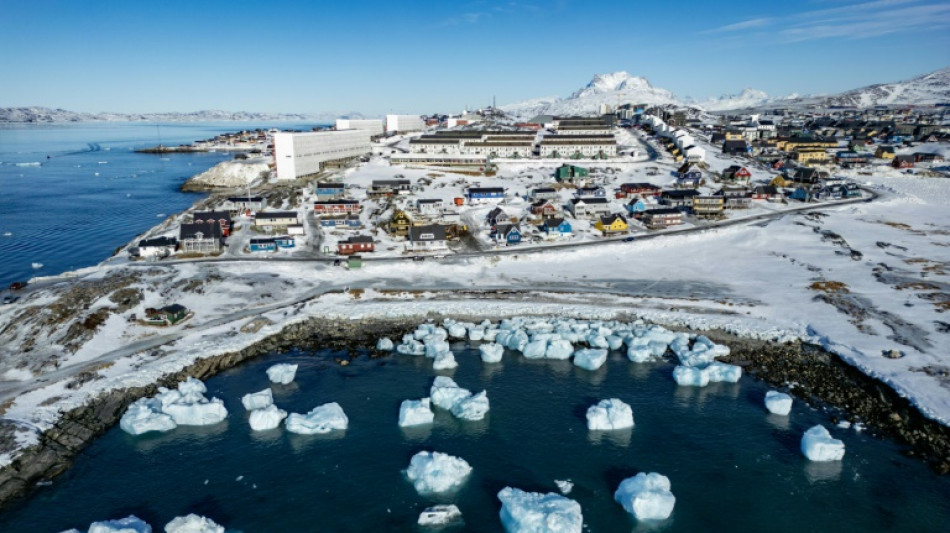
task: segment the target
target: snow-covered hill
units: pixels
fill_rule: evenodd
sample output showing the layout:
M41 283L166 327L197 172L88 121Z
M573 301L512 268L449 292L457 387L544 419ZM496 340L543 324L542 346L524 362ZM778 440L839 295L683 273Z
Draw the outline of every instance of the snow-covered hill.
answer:
M877 105L927 105L946 102L950 102L950 67L942 69L904 81L872 85L833 95L802 100L816 100L819 105L845 105L861 107L869 107Z
M773 100L768 94L762 91L749 88L745 88L740 94L723 95L717 98L713 98L699 101L693 101L690 99L684 99L684 103L697 107L707 111L718 111L736 109L761 105Z
M331 122L336 118L364 118L361 114L353 112L343 115L335 113L311 114L286 114L243 112L233 112L217 110L207 110L184 113L175 112L130 114L105 112L97 113L88 113L42 107L9 107L0 109L0 123L51 123L101 121L130 122L140 121L151 122L209 122L232 121L306 121Z

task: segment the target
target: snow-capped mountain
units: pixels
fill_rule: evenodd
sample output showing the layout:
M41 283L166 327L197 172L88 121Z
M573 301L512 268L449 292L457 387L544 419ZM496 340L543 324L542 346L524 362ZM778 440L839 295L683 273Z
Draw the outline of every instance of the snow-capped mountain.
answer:
M331 122L337 117L353 118L363 118L361 114L353 112L344 115L329 113L315 115L301 114L285 114L242 112L232 112L216 110L207 110L185 113L172 112L162 113L142 113L138 114L105 112L99 113L76 112L62 109L53 109L45 107L10 107L0 109L0 123L51 123L100 121L133 122L137 121L156 122L207 122L230 121L304 121Z
M856 106L860 108L871 107L877 105L930 105L938 103L950 102L950 67L902 81L897 82L871 85L833 95L799 99L803 102L824 105L841 105Z

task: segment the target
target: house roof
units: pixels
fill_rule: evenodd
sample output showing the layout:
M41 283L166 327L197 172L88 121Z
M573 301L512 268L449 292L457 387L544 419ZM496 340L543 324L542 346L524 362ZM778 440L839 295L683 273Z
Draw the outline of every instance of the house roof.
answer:
M228 200L233 203L252 202L262 202L263 198L260 196L255 196L251 197L229 197Z
M433 224L434 225L416 226L409 227L409 239L413 242L433 242L446 240L446 232L444 226Z
M372 236L366 235L354 235L346 239L338 242L341 244L352 244L367 243L371 244L374 243Z
M595 198L588 197L582 198L584 199L579 198L575 198L571 200L571 204L577 205L578 203L591 204L607 204L609 200L605 198L601 198L593 197Z
M202 234L203 238L215 238L220 240L223 236L221 228L219 224L212 222L210 223L201 223L181 224L179 232L179 240L193 239L197 238L197 234Z
M671 208L659 208L645 211L644 214L648 216L667 215L682 215L681 211L677 209Z
M173 237L162 236L157 238L147 239L139 241L138 246L139 248L154 247L158 247L177 246L177 239Z
M160 309L165 312L173 314L178 313L183 311L187 311L187 308L182 305L175 303L177 304L171 304Z
M231 219L230 213L227 211L196 211L193 216L193 220L225 220L230 221Z
M256 219L297 219L299 215L295 212L289 211L275 211L271 212L260 212L256 215ZM331 203L339 203L344 201L338 201L336 202L328 202ZM320 202L314 202L317 203L322 203Z
M344 189L345 185L342 183L318 182L316 186L317 189Z
M602 215L600 218L600 222L604 225L611 225L618 219L622 220L626 225L627 221L626 218L622 214L616 213L612 213L614 214Z
M556 228L560 226L564 222L564 218L550 218L543 221L543 225L549 228Z

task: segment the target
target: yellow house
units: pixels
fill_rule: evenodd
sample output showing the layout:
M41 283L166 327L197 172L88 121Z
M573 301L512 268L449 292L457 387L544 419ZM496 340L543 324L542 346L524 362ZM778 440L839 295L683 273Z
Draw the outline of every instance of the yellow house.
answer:
M406 237L409 233L409 229L412 225L412 220L403 210L396 210L393 215L388 225L389 233L395 236L401 236Z
M882 159L894 159L895 155L894 147L890 146L881 146L876 149L874 157Z
M724 138L726 141L733 140L742 140L744 139L743 135L741 131L733 130L726 130L724 133Z
M596 229L600 231L606 236L628 232L628 225L624 216L616 213L608 215L601 216L595 226Z
M792 158L796 161L800 163L821 162L825 162L829 160L829 155L824 149L800 149L792 153Z
M771 180L769 184L771 186L779 188L783 188L788 186L788 182L783 176L777 176Z

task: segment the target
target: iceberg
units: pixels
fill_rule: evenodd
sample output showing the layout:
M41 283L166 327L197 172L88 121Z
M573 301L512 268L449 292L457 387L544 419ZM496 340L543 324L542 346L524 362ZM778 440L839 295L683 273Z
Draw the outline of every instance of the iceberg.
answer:
M440 339L432 339L434 340L424 342L425 348L425 356L429 358L436 358L441 355L447 353L451 353L449 343Z
M541 339L543 340L532 340L524 346L523 355L526 359L539 359L544 358L548 344L547 340Z
M110 520L92 523L88 529L88 533L151 533L153 528L133 514L125 518L114 520Z
M575 484L569 480L555 480L555 483L561 493L565 495L569 494L572 490Z
M461 520L462 516L461 512L456 505L449 504L447 505L438 505L427 508L421 513L418 519L418 525L427 526L441 526L456 522Z
M448 334L450 338L457 339L464 339L466 336L466 328L464 324L458 323L453 323L448 325Z
M545 354L545 358L556 360L568 360L574 353L574 348L572 343L568 340L561 338L557 338L549 341Z
M580 349L574 353L574 365L592 371L599 369L606 361L608 353L607 349Z
M710 382L727 382L734 383L738 382L742 374L742 368L738 366L719 362L714 362L703 368L709 379Z
M165 526L165 533L225 533L225 528L217 524L208 518L194 514L190 514L183 517L176 517Z
M623 338L619 336L615 335L607 335L605 338L608 345L607 347L611 350L616 350L620 349L623 344Z
M466 397L457 402L451 409L451 412L456 418L475 421L484 419L490 408L489 401L485 390L480 393Z
M607 349L609 346L607 339L603 336L597 333L590 333L586 339L588 344L592 348L598 348Z
M513 331L505 343L506 347L512 350L519 351L523 351L525 347L529 342L528 334L524 331L520 329Z
M515 488L506 487L498 493L498 498L503 504L499 516L507 533L581 533L583 526L583 519L580 504L563 496L552 493L543 494L525 492Z
M433 423L434 415L430 407L430 398L424 398L419 400L404 400L400 406L398 424L401 427L405 427L429 424Z
M504 349L503 345L493 343L480 344L479 349L482 361L486 363L496 363L501 362Z
M129 434L138 435L152 431L166 432L176 428L177 424L170 416L162 412L162 405L160 400L147 398L141 398L129 406L129 407L120 420L120 428Z
M630 428L634 427L633 411L629 405L616 398L603 400L592 406L587 411L586 416L589 430L598 430L609 431Z
M663 520L668 518L672 512L675 504L675 497L670 490L670 482L667 477L657 473L640 473L635 476L622 481L615 493L614 498L627 512L632 514L639 520Z
M305 415L291 413L287 418L285 424L287 430L293 433L309 435L314 434L325 434L335 430L345 430L348 426L348 419L339 404L333 402L318 406Z
M414 339L408 339L396 347L397 353L405 355L413 355L417 356L426 354L426 348L424 344Z
M228 413L222 401L218 398L207 399L202 396L198 398L188 395L171 404L164 407L163 411L172 417L178 425L200 426L217 424L226 418Z
M464 460L444 453L422 451L412 456L406 475L419 494L439 493L449 491L458 487L463 483L472 470L470 465Z
M489 342L496 342L497 336L500 330L495 328L486 328L485 331L483 340Z
M767 391L765 398L765 405L769 412L778 415L786 416L790 413L793 402L791 395L775 391Z
M484 327L475 327L468 330L468 339L472 341L482 341L485 337L486 331Z
M690 386L703 387L709 384L709 376L700 368L678 365L673 372L673 378L679 386Z
M244 395L241 400L246 410L264 409L273 404L273 395L272 390L269 388L258 392Z
M718 362L713 362L703 367L678 365L674 370L673 376L678 385L685 386L695 386L702 387L711 382L730 382L735 383L741 378L742 372L741 367Z
M801 442L801 452L811 461L821 462L830 461L841 461L845 453L845 444L840 440L832 438L828 430L821 425L816 425L804 433Z
M376 350L381 351L391 351L395 348L392 340L384 337L385 338L380 338L377 342L376 346Z
M253 431L263 431L276 429L287 416L287 412L272 404L264 408L251 410L249 416L249 424Z
M433 370L447 370L457 368L458 364L452 352L451 351L439 353L435 358L433 364Z
M436 406L450 411L457 403L467 397L471 396L471 392L466 389L460 388L452 379L445 376L437 376L434 381L430 391L431 402Z
M290 383L294 380L298 365L296 364L277 364L268 368L266 372L271 382L286 385Z
M180 425L211 425L223 421L227 416L227 410L221 400L217 398L207 399L203 394L207 389L201 381L189 376L185 381L179 384L177 390L171 390L161 387L154 398L142 398L131 404L120 420L120 427L129 434L137 435L151 431L168 431Z

